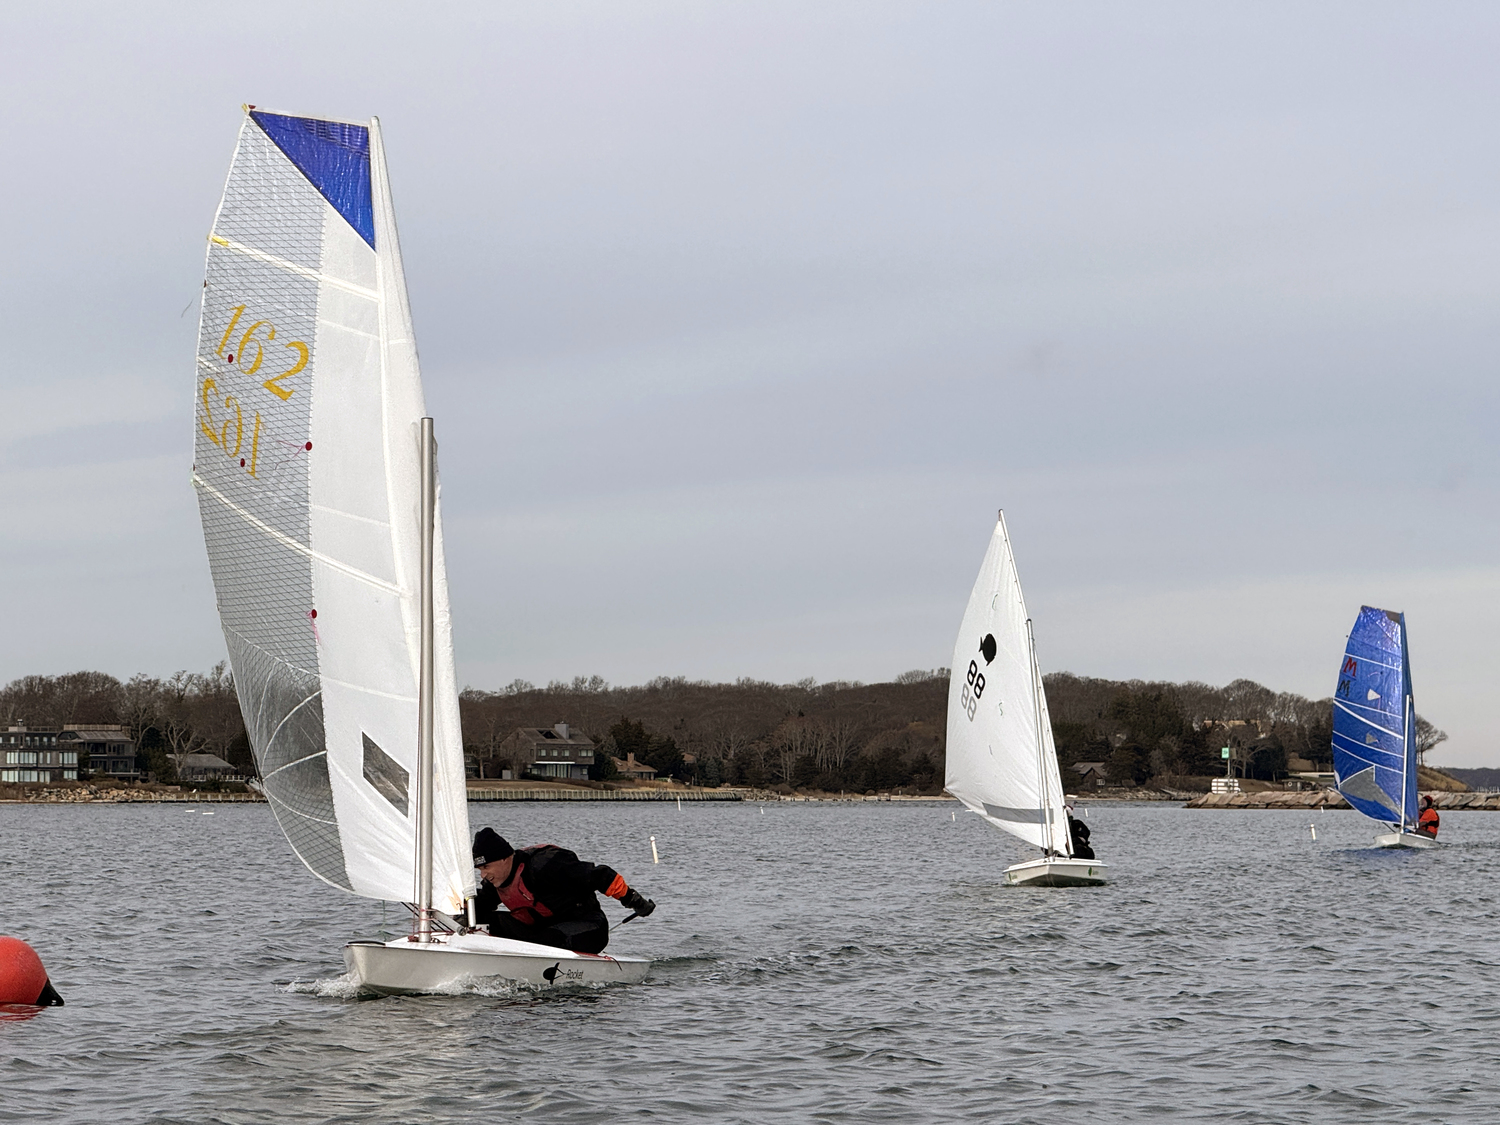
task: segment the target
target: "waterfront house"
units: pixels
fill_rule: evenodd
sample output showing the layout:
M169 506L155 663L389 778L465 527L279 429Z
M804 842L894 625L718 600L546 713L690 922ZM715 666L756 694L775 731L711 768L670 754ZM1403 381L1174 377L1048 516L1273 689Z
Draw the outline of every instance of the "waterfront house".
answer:
M243 780L236 767L227 761L215 755L207 753L168 754L168 756L175 764L179 781L196 782L224 780Z
M87 758L89 775L94 778L106 777L124 781L142 780L143 774L138 768L137 747L121 725L73 723L64 727L58 736L60 745L66 744L69 749L76 751L80 763Z
M63 780L76 780L78 776L78 753L59 737L64 733L56 727L30 727L23 723L12 725L0 732L0 783L52 783Z
M626 759L613 758L617 773L622 777L633 780L654 780L658 772L652 767L638 761L633 751L628 753Z
M587 780L595 758L595 744L590 738L573 729L565 722L559 722L551 728L520 728L498 745L494 756L513 763L511 768L538 776L563 780Z
M1074 764L1071 768L1079 777L1079 786L1084 789L1095 789L1104 787L1107 783L1108 777L1106 764L1102 762L1081 762Z

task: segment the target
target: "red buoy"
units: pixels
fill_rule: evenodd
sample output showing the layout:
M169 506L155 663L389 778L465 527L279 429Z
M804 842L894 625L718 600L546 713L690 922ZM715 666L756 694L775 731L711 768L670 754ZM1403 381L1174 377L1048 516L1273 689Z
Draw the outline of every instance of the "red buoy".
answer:
M20 1004L46 1006L60 1006L65 1002L52 986L38 954L27 943L14 937L0 936L0 1004Z

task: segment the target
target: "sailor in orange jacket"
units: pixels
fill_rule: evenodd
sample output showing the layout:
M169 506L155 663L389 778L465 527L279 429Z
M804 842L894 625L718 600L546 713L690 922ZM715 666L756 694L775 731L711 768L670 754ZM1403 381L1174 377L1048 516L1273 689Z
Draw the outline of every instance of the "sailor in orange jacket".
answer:
M1439 827L1440 818L1434 806L1433 798L1429 795L1422 797L1422 808L1417 821L1416 832L1436 839Z
M477 832L473 848L474 862L482 881L475 899L476 918L492 935L597 954L608 944L609 927L595 894L606 894L640 916L650 915L656 904L633 889L611 868L582 861L572 851L552 845L539 845L517 850L488 826Z

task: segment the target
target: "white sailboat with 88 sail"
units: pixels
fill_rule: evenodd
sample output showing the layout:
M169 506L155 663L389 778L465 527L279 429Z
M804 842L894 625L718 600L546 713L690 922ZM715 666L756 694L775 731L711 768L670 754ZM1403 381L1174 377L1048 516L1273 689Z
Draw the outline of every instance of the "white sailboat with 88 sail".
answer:
M1105 882L1106 866L1093 858L1075 857L1056 752L1033 639L1004 519L1001 511L963 618L953 656L947 717L946 790L990 824L1042 850L1041 857L1006 868L1006 884L1037 886L1101 885Z

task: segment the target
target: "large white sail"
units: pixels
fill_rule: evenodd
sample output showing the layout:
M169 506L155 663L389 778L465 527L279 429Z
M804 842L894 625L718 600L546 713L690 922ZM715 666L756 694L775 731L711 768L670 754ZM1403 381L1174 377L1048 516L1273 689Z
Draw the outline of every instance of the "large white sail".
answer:
M194 478L218 605L249 738L275 815L297 855L320 879L358 894L394 901L416 901L417 740L420 651L420 422L425 406L378 126L274 114L249 107L209 244L197 362ZM435 560L434 905L457 912L472 887L466 794L440 521Z
M1028 618L1002 512L998 520L963 618L954 652L947 717L946 789L988 822L1038 847L1064 855L1071 854L1059 769Z

